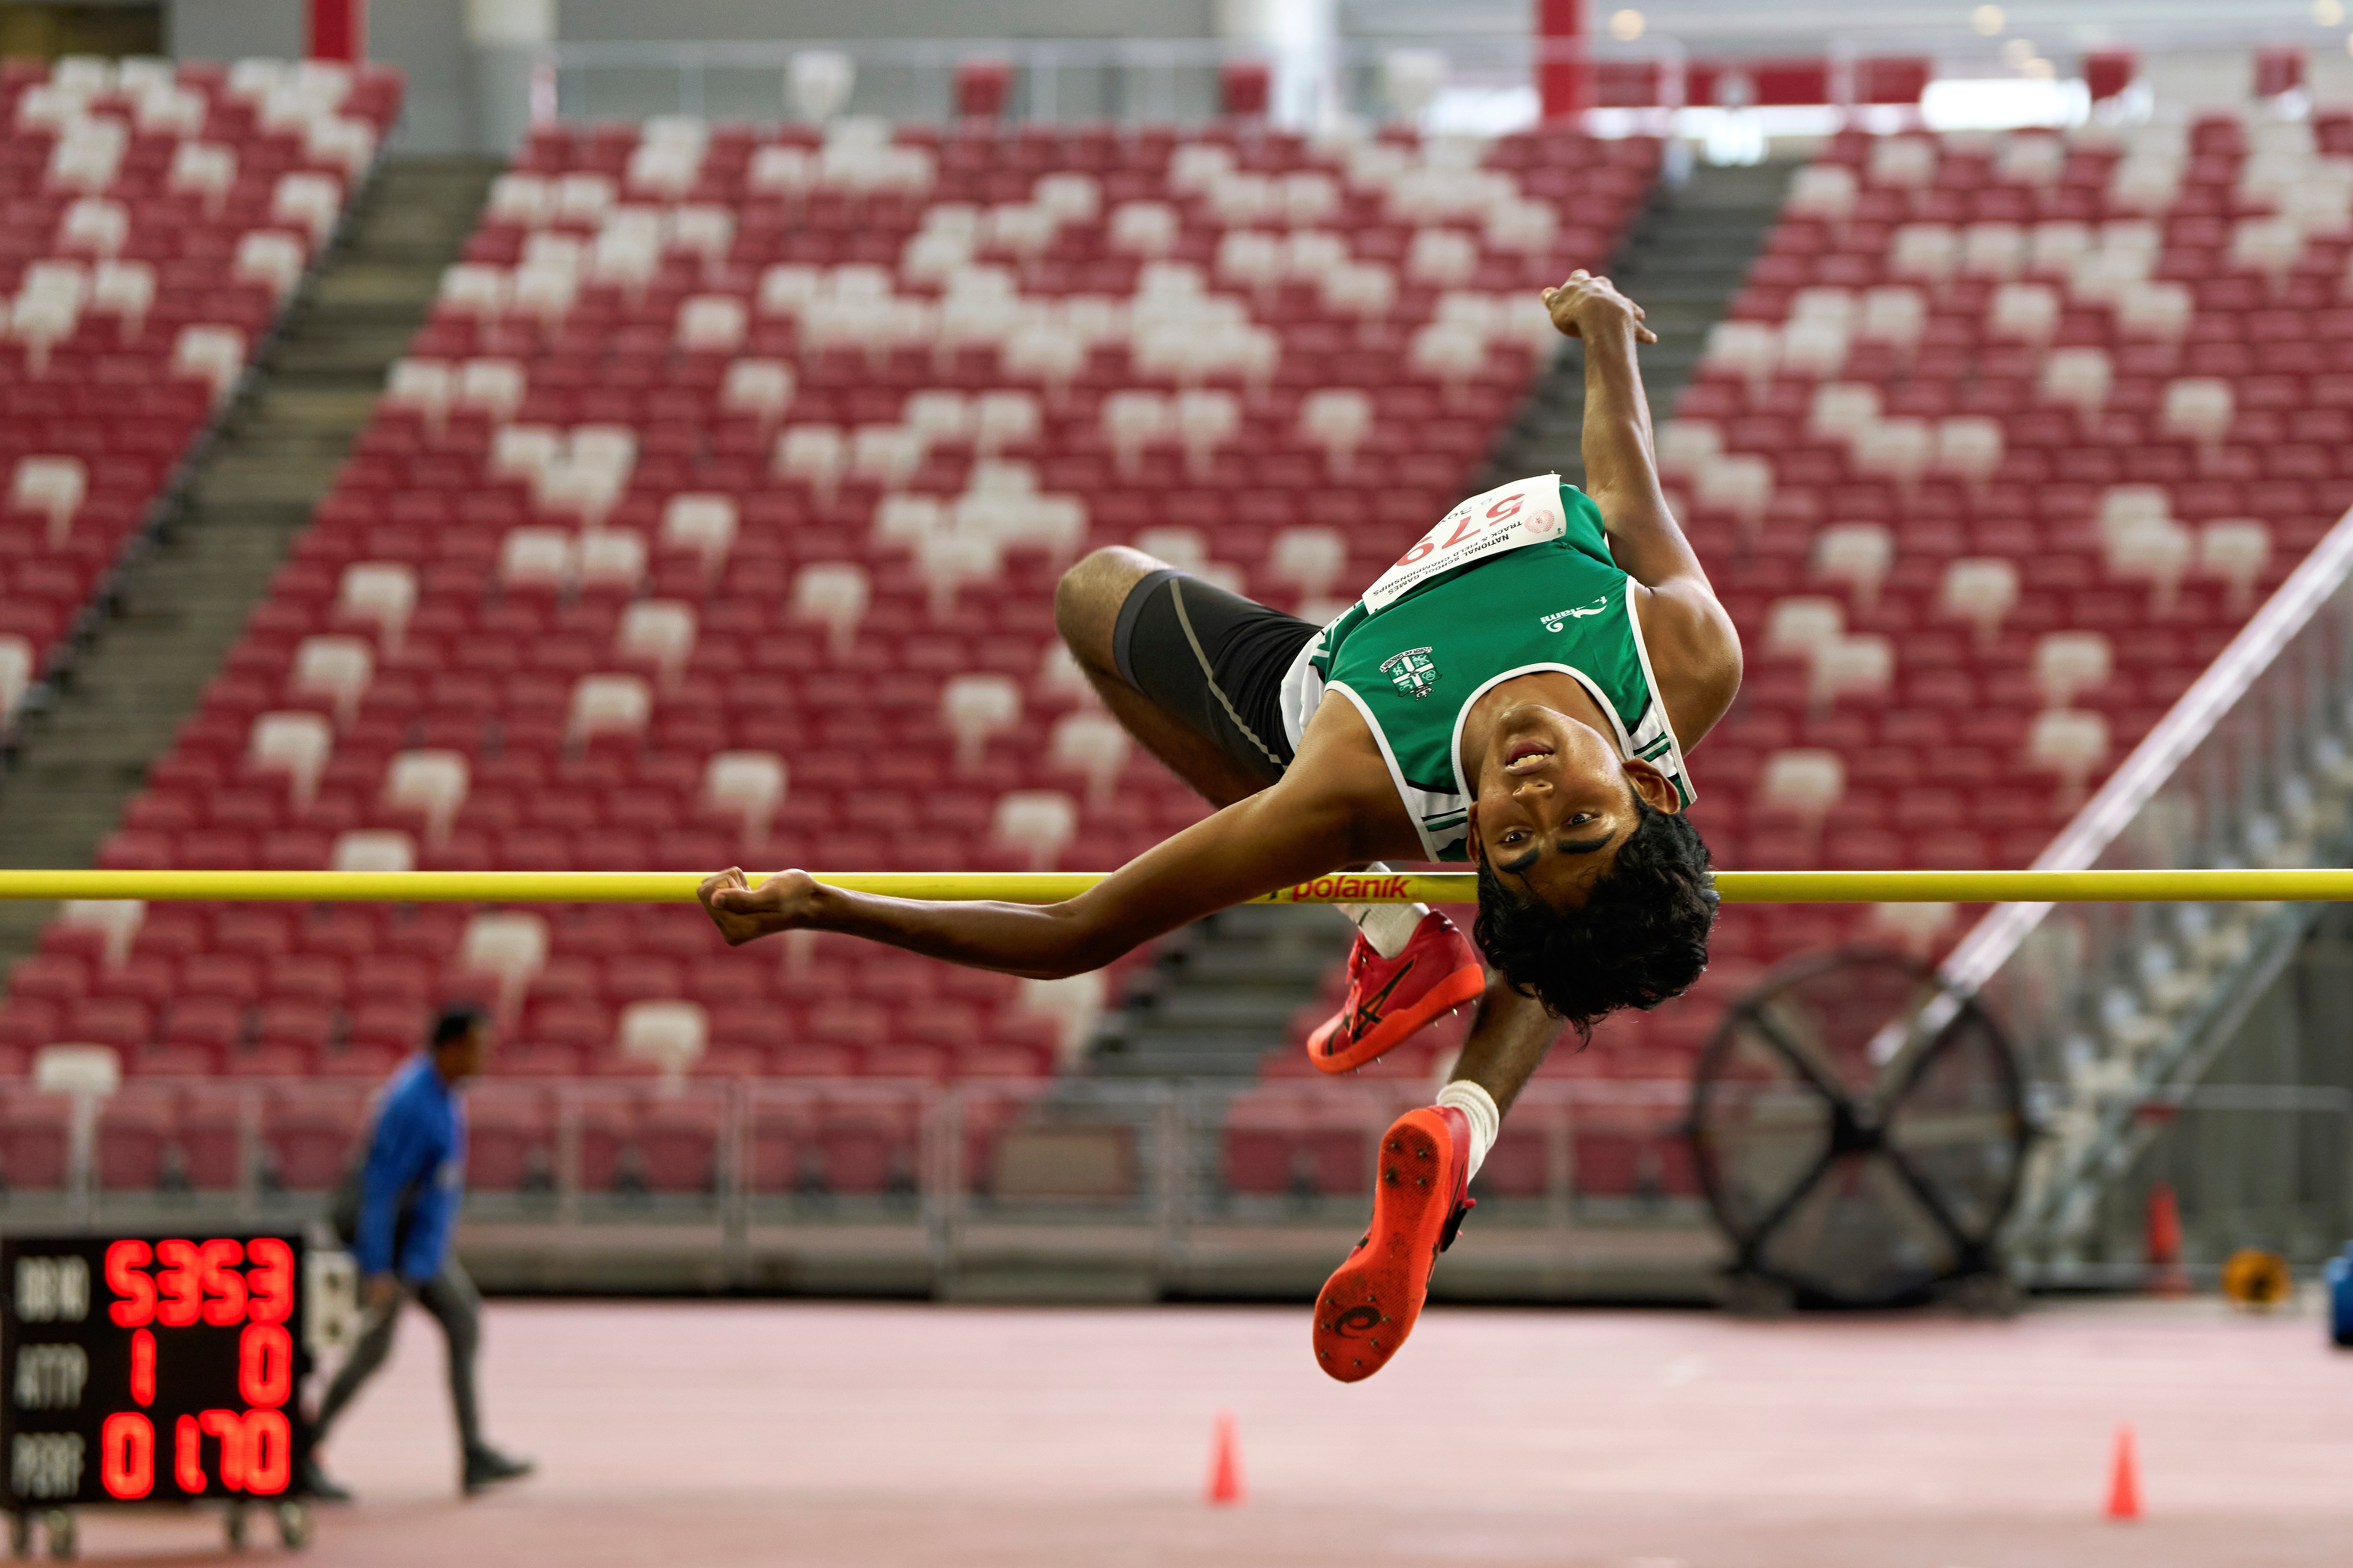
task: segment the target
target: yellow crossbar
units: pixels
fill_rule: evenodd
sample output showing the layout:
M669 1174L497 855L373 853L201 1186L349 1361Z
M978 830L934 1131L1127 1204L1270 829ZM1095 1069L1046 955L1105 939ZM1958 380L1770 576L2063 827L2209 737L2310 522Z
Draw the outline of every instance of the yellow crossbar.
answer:
M378 872L140 870L0 870L0 900L108 900L364 902L692 902L702 872ZM1717 890L1726 903L2353 901L2353 869L2015 871L1724 871L1715 876ZM824 873L818 880L840 888L918 900L988 900L1042 904L1071 898L1102 879L1103 873ZM1271 894L1260 902L1474 903L1474 879L1470 872L1337 874Z

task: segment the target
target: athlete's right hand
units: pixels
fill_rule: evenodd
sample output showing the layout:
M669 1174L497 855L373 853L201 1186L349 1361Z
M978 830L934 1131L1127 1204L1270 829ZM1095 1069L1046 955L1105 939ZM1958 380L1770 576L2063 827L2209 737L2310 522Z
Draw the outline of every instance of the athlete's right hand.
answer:
M738 946L766 934L796 929L810 923L821 889L807 873L795 869L780 872L753 889L741 868L733 868L704 879L699 886L698 896L730 946Z
M1581 268L1572 272L1562 285L1543 290L1542 299L1556 329L1567 336L1592 339L1606 325L1615 327L1631 326L1633 336L1641 342L1656 343L1656 335L1643 324L1645 313L1641 308L1619 290L1608 277L1597 277Z

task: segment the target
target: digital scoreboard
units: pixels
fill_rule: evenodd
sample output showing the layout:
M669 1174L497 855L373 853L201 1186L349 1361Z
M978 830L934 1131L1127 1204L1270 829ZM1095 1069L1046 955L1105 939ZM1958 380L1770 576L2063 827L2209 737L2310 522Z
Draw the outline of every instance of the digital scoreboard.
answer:
M18 1510L149 1500L280 1500L294 1492L311 1441L297 1395L311 1363L304 1333L304 1245L300 1236L79 1237L0 1238L0 1445L8 1505Z

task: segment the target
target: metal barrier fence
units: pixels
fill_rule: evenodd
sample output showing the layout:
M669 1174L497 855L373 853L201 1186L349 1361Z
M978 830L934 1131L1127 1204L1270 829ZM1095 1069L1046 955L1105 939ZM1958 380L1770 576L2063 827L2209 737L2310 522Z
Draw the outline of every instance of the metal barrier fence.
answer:
M1960 79L2008 100L2022 123L2080 121L2092 108L2083 76L2094 53L2109 52L2133 83L2103 82L2109 116L2145 117L2156 101L2222 103L2280 91L2253 68L2255 50L2280 57L2334 47L2307 25L2239 18L2195 22L2147 17L2094 44L2002 29L1989 36L1962 25L1931 26L1895 13L1875 28L1852 18L1833 33L1817 15L1741 8L1716 17L1686 14L1671 31L1544 39L1522 31L1307 37L1281 44L1248 38L823 38L561 43L531 52L534 119L641 119L668 113L747 121L825 120L842 114L942 123L960 115L958 72L982 67L996 81L987 117L1041 123L1193 123L1242 111L1301 130L1401 120L1442 132L1493 133L1533 122L1540 101L1577 101L1601 112L1590 124L1612 132L1697 133L1718 114L1761 112L1778 134L1820 134L1851 110L1882 131L1918 115L1928 83ZM1249 75L1264 106L1239 111L1230 100L1235 72Z
M1419 113L1445 91L1480 95L1532 91L1535 73L1549 68L1588 68L1640 86L1638 96L1664 113L1687 101L1684 51L1672 40L1543 40L1522 35L1443 38L1328 39L1279 51L1249 41L1211 38L884 38L556 44L536 54L536 105L542 116L582 121L680 113L718 119L826 118L837 112L932 122L957 118L957 70L980 61L1007 73L1005 113L1016 121L1042 122L1198 122L1223 114L1229 68L1262 69L1271 110L1283 122L1313 125L1337 112L1374 121Z
M2023 1250L2012 1261L2023 1282L2046 1287L2133 1289L2169 1276L2198 1288L2211 1287L2229 1256L2247 1246L2277 1251L2300 1271L2316 1269L2353 1237L2353 1092L2335 1086L2232 1083L2139 1094L2098 1095L2070 1110L2085 1117L2118 1117L2140 1133L2065 1248ZM2180 1227L2180 1267L2161 1270L2148 1254L2150 1199L2161 1185L2170 1196Z
M483 1284L503 1289L759 1289L1130 1299L1311 1293L1365 1222L1378 1132L1430 1090L1414 1080L699 1081L490 1079L469 1089L470 1179L459 1247ZM320 1221L367 1124L373 1084L315 1079L134 1079L90 1110L79 1139L74 1100L15 1083L0 1088L0 1229L119 1226L150 1231ZM1711 1300L1728 1253L1697 1194L1685 1132L1691 1088L1683 1081L1544 1079L1528 1087L1474 1188L1481 1208L1437 1279L1440 1295L1518 1300ZM2353 1227L2353 1090L2313 1084L2083 1089L2042 1083L2044 1159L2065 1149L2068 1126L2113 1120L2147 1131L2149 1146L2109 1184L2098 1245L2061 1257L2027 1250L2012 1260L2025 1284L2131 1288L2147 1280L2137 1217L2154 1181L2178 1194L2193 1278L2242 1244L2271 1245L2302 1265L2334 1252Z
M459 1243L469 1264L493 1289L784 1289L1124 1295L1310 1292L1363 1226L1377 1135L1401 1110L1428 1100L1429 1085L1411 1081L702 1081L489 1079L469 1089L469 1189ZM79 1166L68 1100L10 1084L0 1094L0 1226L298 1223L321 1216L366 1123L373 1086L361 1081L134 1080L99 1104ZM1482 1176L1479 1219L1449 1264L1449 1288L1468 1294L1539 1299L1589 1295L1705 1296L1718 1248L1697 1200L1682 1128L1688 1091L1682 1082L1552 1079L1530 1086Z

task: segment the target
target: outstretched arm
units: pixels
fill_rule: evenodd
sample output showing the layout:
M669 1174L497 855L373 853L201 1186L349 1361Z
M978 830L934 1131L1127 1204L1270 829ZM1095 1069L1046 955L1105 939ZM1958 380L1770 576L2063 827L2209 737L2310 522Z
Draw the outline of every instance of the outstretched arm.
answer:
M1352 864L1398 853L1410 824L1385 831L1366 807L1363 782L1368 773L1389 804L1395 797L1368 737L1348 733L1344 717L1319 710L1289 772L1276 784L1226 807L1153 848L1075 899L1051 905L903 900L828 888L801 871L786 871L752 887L739 868L705 879L700 898L731 946L788 929L814 929L858 936L965 965L1049 979L1096 969L1132 948L1209 913Z
M753 888L738 868L705 880L701 899L732 946L786 929L811 929L860 937L956 963L1036 978L1055 978L1096 969L1143 942L1220 909L1330 870L1346 857L1307 847L1314 836L1295 834L1264 790L1165 841L1075 899L1045 906L987 900L915 900L827 887L799 870L783 872Z

